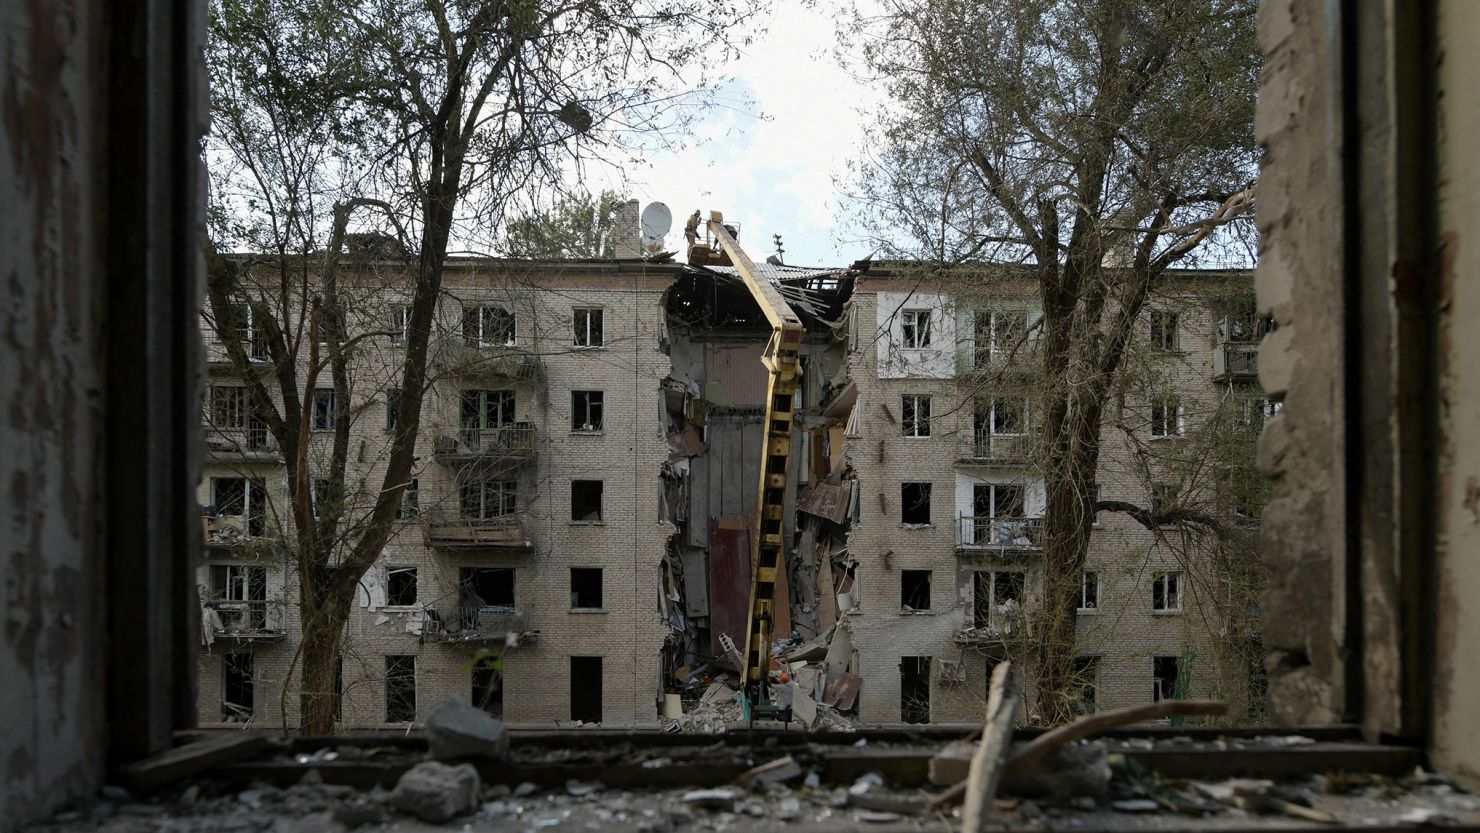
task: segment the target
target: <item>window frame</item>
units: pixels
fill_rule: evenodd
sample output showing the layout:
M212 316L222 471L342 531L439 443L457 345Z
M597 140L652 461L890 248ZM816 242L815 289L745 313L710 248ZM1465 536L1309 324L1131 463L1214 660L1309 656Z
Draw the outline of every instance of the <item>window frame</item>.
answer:
M401 392L398 388L388 388L385 397L386 419L385 432L393 434L397 431L399 423L399 412Z
M234 384L211 384L208 397L208 413L211 426L217 430L224 431L247 430L250 414L246 386ZM222 404L230 405L229 410L233 412L230 419L221 420ZM223 403L223 398L217 394L229 393L232 402Z
M900 525L908 527L927 527L934 526L932 505L933 493L933 481L902 481L900 485ZM914 501L924 505L925 521L912 521L904 519L909 501L905 491L911 487L919 487L924 501Z
M1159 570L1152 573L1152 590L1151 609L1154 614L1175 614L1182 613L1184 609L1182 587L1183 570ZM1158 592L1160 593L1162 606L1158 608ZM1162 585L1158 591L1158 584Z
M572 566L569 571L570 583L570 610L585 612L605 612L605 603L604 569L600 567L590 567ZM578 571L584 573L596 573L596 585L597 605L577 605L576 575Z
M1094 614L1099 612L1102 583L1099 570L1082 570L1081 589L1079 604L1076 610L1077 614ZM1091 581L1093 585L1093 599L1090 598Z
M415 722L417 707L417 658L415 654L392 655L388 653L385 657L384 692L385 723L408 723ZM393 681L403 681L409 678L409 690L409 716L403 720L392 719L392 693L391 688ZM409 673L404 669L393 669L393 660L398 664L409 665Z
M570 482L570 516L569 523L577 525L603 525L605 520L604 480L600 479L573 478ZM587 484L586 489L591 484L596 484L596 515L595 519L587 518L577 518L575 514L577 502L576 497L578 484Z
M1186 429L1185 418L1185 407L1179 398L1172 396L1165 396L1152 400L1151 405L1150 438L1154 440L1178 439L1185 436Z
M1180 314L1176 311L1160 309L1152 309L1149 314L1149 339L1154 349L1164 352L1171 353L1180 352Z
M409 330L413 306L409 304L395 304L391 306L389 329L393 332L389 337L391 346L403 348L409 344Z
M578 349L600 349L605 347L605 332L604 307L595 306L572 307L573 346ZM596 321L596 327L592 327L592 321ZM583 313L585 317L583 328L582 323Z
M337 395L334 388L316 388L313 392L311 404L311 414L310 429L311 433L334 432L337 420ZM327 406L321 406L321 402L327 402Z
M581 389L571 391L571 434L600 434L604 432L604 390ZM590 421L594 403L597 418L594 423ZM586 418L585 422L579 421L583 411ZM584 397L584 403L580 400Z
M420 516L419 493L419 478L411 478L403 491L397 510L396 520L414 520Z
M902 436L909 438L927 438L931 437L932 394L904 393L901 397L901 426ZM922 405L924 410L923 419L921 417Z
M925 569L901 569L900 574L900 607L902 612L906 609L917 612L932 610L933 582L933 570ZM918 593L923 590L924 606L908 604L912 597L919 598ZM923 575L923 585L918 584L911 588L909 581L912 576L918 583ZM910 593L911 589L916 593Z
M901 338L901 348L909 350L923 350L931 348L932 340L932 310L919 308L901 310L900 316Z
M494 478L477 478L466 480L458 485L458 504L459 518L467 520L492 521L513 517L518 513L518 481L514 479ZM468 514L469 496L475 489L478 497L478 514ZM490 514L490 506L495 507L496 513Z
M496 304L477 304L472 306L464 306L461 319L462 340L465 346L475 349L481 349L517 346L517 313L507 307ZM507 329L502 339L494 338L503 327ZM501 314L504 318L500 320L495 320L495 314Z

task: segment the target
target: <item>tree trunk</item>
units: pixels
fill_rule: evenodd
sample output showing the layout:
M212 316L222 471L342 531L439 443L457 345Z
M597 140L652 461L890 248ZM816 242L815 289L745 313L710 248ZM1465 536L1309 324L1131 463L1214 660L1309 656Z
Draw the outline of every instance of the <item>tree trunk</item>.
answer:
M300 733L305 736L325 736L333 734L338 708L337 680L339 669L340 647L354 595L341 592L328 592L317 605L305 595L301 600L301 619L303 638L301 648Z

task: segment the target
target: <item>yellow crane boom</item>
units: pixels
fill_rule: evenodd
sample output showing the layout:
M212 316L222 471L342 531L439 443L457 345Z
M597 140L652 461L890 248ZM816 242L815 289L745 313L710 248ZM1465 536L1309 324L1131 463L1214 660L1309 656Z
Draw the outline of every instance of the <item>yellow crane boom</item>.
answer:
M769 657L775 606L790 601L776 598L777 580L786 568L784 535L785 515L784 497L790 469L791 435L797 389L800 382L800 349L804 334L804 326L777 289L746 254L723 223L722 213L711 212L707 230L736 269L773 330L761 361L769 374L758 497L751 529L752 582L741 681L750 698L753 716L757 710L770 713L768 687Z

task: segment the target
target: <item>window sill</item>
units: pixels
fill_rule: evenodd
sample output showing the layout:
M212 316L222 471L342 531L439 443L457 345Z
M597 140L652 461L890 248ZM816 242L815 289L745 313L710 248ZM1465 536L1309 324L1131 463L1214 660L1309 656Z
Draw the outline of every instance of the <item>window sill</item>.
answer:
M1151 435L1148 441L1157 442L1177 441L1185 438L1185 434L1178 434L1174 435Z
M591 614L604 615L610 612L604 608L571 608L568 613L575 614Z
M1075 612L1079 615L1096 615L1100 612L1098 608L1078 608Z
M568 522L570 526L603 526L605 525L604 521L598 520L572 520Z
M1184 611L1181 609L1170 609L1166 610L1154 610L1150 612L1154 616L1176 616L1181 615Z
M602 344L600 345L572 345L572 349L578 351L598 351L606 349L606 345Z
M570 436L578 436L595 437L604 435L604 430L598 430L591 431L581 430L571 430L569 433Z
M900 609L899 616L935 616L941 612L931 609L917 609L905 607Z
M411 613L422 609L422 605L413 603L409 605L384 605L380 608L381 612L388 613Z
M932 529L936 526L932 523L916 523L914 524L901 522L900 527L902 529L915 530Z

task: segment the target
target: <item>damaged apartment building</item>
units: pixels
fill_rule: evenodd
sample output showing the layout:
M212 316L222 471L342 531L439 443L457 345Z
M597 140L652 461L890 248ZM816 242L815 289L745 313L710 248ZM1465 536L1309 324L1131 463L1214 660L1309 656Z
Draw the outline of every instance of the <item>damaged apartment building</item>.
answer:
M711 731L739 713L731 698L751 610L753 520L761 482L768 374L760 359L773 332L736 267L639 258L634 240L615 261L450 261L429 356L433 381L424 402L412 480L390 543L363 580L346 630L336 682L341 729L372 729L418 722L446 697L465 699L517 725L656 725ZM1028 332L1036 304L1030 284L1008 282L989 298L924 283L909 267L861 263L839 269L757 266L804 324L789 460L784 476L786 567L777 578L773 657L786 665L794 717L807 726L979 720L992 665L1023 647L1040 573L1043 484L1030 449L1032 351L1015 356L1023 373L987 375L1011 334ZM207 326L206 472L199 488L206 556L196 575L202 606L198 717L201 724L297 725L296 664L300 634L284 457L251 412L239 378ZM1249 674L1226 645L1258 636L1199 553L1107 512L1095 528L1079 609L1086 709L1198 694L1241 699ZM1107 429L1098 485L1102 499L1149 504L1190 482L1156 483L1144 448L1184 447L1197 424L1232 399L1256 418L1267 410L1253 385L1254 323L1221 314L1205 297L1249 290L1247 273L1176 274L1142 333L1162 384L1158 398L1125 393L1116 430ZM363 261L352 329L384 330L357 353L352 401L339 403L327 388L310 396L310 472L342 408L353 420L344 512L366 511L397 419L394 395L410 302L392 276L398 264ZM1256 511L1245 510L1240 528L1257 529Z

